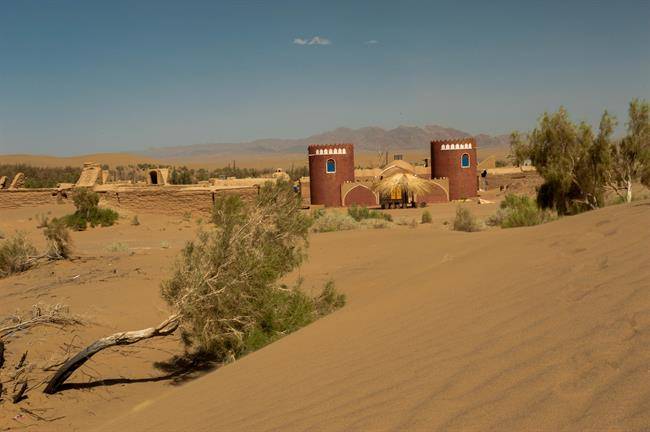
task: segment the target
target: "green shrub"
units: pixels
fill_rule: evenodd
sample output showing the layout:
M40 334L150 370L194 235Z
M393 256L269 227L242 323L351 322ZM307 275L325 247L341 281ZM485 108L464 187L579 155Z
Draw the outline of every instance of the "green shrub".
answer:
M432 223L432 217L430 212L426 210L422 213L421 218L421 223L424 224L428 224Z
M458 206L456 211L456 215L453 224L453 230L457 231L472 232L480 231L481 228L479 223L467 207Z
M82 231L86 229L89 224L92 227L100 226L105 227L112 226L119 218L119 214L112 209L102 208L98 208L99 198L98 194L86 188L78 188L73 193L73 201L77 209L73 214L64 216L62 219L67 227L77 231Z
M495 161L495 167L499 168L502 167L506 167L508 166L508 162L504 160L500 159L499 159Z
M362 207L355 205L348 208L348 215L358 222L365 219L383 219L388 221L392 221L392 215L385 213L375 210L371 210L366 207Z
M25 233L18 231L15 235L5 240L0 243L0 277L6 277L12 274L28 270L34 263L32 259L36 254L36 250L32 244L26 239Z
M47 257L51 259L65 259L69 258L72 251L72 244L69 231L66 227L65 220L55 218L47 224L43 233L48 244Z
M296 287L279 286L278 281L302 263L306 253L308 231L312 219L301 211L300 197L295 194L290 183L279 180L276 184L266 183L252 203L245 202L239 197L220 197L215 204L213 216L215 227L208 231L200 231L196 240L188 243L179 256L172 278L162 283L162 296L180 316L182 341L195 353L207 353L218 361L228 361L261 347L311 322L319 316L342 304L342 300L329 286L318 299L311 299Z
M503 228L508 228L537 225L547 222L553 219L553 214L549 211L540 209L535 201L529 197L525 195L508 194L501 203L499 209L496 214L487 219L487 224L495 226L499 226Z
M329 211L325 212L314 221L312 226L312 230L319 233L349 230L360 228L360 223L348 215L337 211Z

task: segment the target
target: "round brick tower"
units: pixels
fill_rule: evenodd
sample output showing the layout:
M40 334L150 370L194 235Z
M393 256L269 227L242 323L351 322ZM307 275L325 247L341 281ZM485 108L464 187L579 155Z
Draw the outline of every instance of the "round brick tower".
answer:
M458 138L460 139L442 140L431 141L431 177L436 178L447 177L449 181L449 200L458 200L477 196L478 185L477 170L477 161L476 142L474 138Z
M334 144L330 145L308 145L310 188L311 204L324 205L330 207L337 207L342 205L341 192L341 185L345 182L354 181L354 149L352 144Z

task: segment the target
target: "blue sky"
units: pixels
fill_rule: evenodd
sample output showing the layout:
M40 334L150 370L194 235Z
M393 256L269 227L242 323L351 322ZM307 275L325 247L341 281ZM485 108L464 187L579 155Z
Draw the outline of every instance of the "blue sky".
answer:
M641 1L339 1L127 1L3 0L0 4L0 153L41 153L63 155L212 142L235 142L267 137L298 138L341 126L353 127L440 124L475 133L505 133L515 129L529 129L541 112L565 105L576 119L595 123L605 107L624 123L626 106L633 97L650 98L650 1Z

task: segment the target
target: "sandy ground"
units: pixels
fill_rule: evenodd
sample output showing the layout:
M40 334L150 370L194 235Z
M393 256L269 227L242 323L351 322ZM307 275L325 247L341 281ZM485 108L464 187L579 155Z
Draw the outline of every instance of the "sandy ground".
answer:
M200 168L213 169L230 165L234 162L237 167L262 169L267 168L279 168L288 169L293 166L298 167L307 165L306 149L304 153L285 153L256 155L252 154L228 154L208 156L155 159L131 153L103 153L66 157L60 157L41 155L0 155L0 163L7 164L14 164L23 163L35 166L51 167L82 166L84 162L95 162L108 165L112 168L121 165L125 166L141 163L187 166L193 168ZM418 162L430 157L428 145L424 145L422 149L408 150L396 150L395 153L401 153L406 161ZM360 151L355 153L355 165L365 167L379 165L377 153ZM493 155L498 159L506 159L509 149L500 147L478 149L478 156L480 160Z
M141 226L130 226L127 213L118 226L74 233L77 259L44 265L28 272L0 280L0 318L38 303L64 303L86 319L87 325L65 330L41 326L9 340L6 367L12 367L26 349L32 368L28 398L16 406L5 401L0 406L0 430L143 430L147 431L384 430L575 430L646 431L650 422L650 201L607 208L532 228L463 233L448 230L457 204L431 205L432 225L318 234L311 235L309 261L288 279L305 278L305 289L317 291L329 278L349 297L345 308L236 362L185 382L174 380L153 365L183 351L176 337L148 341L140 345L104 351L71 377L72 386L52 397L43 396L39 383L51 374L43 368L64 358L66 353L115 331L145 328L167 317L165 305L157 293L180 247L195 235L199 223L149 214L139 214ZM3 211L0 228L5 234L22 229L42 248L36 213L64 214L72 209L64 206ZM495 212L496 204L468 204L480 218ZM419 219L421 210L391 210L395 217ZM54 421L45 422L20 410L20 406ZM123 243L116 251L108 251L107 244Z

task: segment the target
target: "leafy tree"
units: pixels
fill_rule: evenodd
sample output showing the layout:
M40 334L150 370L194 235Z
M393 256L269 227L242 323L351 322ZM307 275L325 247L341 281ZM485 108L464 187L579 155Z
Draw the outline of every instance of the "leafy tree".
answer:
M73 201L77 209L73 214L67 215L61 218L66 226L77 231L84 231L89 223L93 228L98 225L103 227L112 226L119 219L119 214L111 209L99 207L99 195L95 192L86 188L76 188L73 193Z
M584 122L576 125L570 119L566 110L562 106L557 112L544 114L540 119L537 127L528 134L525 141L516 132L511 135L511 153L516 164L529 158L545 181L538 191L538 203L543 209L550 208L555 209L560 214L571 214L603 206L606 181L611 165L611 159L608 153L611 143L611 136L615 126L615 119L606 112L602 116L598 135L595 136L590 126Z
M612 172L608 178L608 182L612 189L627 202L631 202L633 194L632 188L633 182L640 181L650 186L650 125L649 116L650 106L648 102L635 99L629 105L628 113L627 134L623 139L611 146Z
M208 353L223 361L237 357L261 346L314 320L325 310L331 310L323 302L334 302L333 307L338 307L343 300L332 292L330 285L320 298L311 299L298 289L279 285L278 280L303 262L307 245L307 235L312 219L301 211L300 199L288 182L278 181L276 185L268 182L260 188L259 194L253 202L247 202L235 195L220 197L215 204L213 215L214 229L200 233L197 240L187 244L178 260L173 277L162 284L162 296L177 313L184 342L198 353Z

